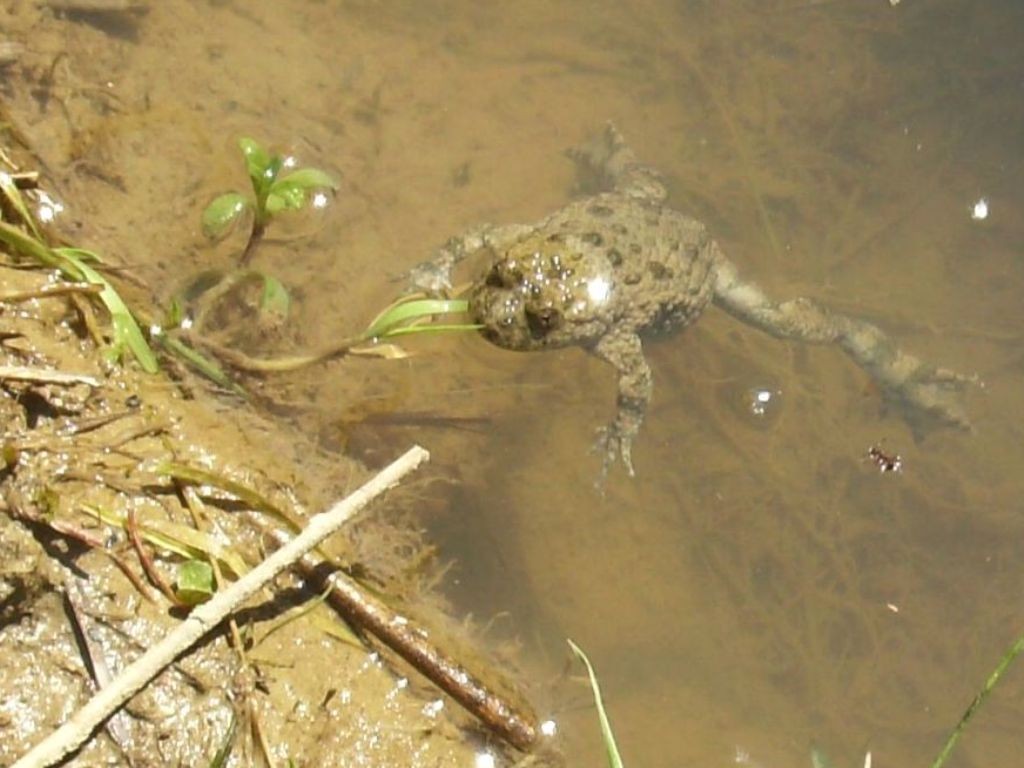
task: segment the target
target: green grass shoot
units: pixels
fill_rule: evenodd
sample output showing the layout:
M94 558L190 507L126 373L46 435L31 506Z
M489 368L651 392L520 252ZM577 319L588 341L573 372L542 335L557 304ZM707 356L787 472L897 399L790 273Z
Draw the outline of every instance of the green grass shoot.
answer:
M1017 657L1024 649L1024 636L1020 636L1004 655L965 711L961 718L948 737L941 752L932 764L931 768L941 768L945 765L965 727L987 698Z
M592 665L588 658L581 648L570 639L566 640L575 655L586 667L599 719L600 727L606 751L608 768L623 768L623 764L603 701L597 677Z
M99 298L110 314L113 332L113 340L109 353L111 357L121 358L127 349L147 373L156 373L159 366L155 355L131 312L120 296L107 279L88 262L100 262L99 257L93 252L76 248L52 248L32 234L9 223L0 221L0 241L15 251L48 267L56 269L72 280L88 282L101 287Z
M468 310L468 302L463 299L434 299L411 297L403 297L387 307L374 318L362 334L362 338L368 341L383 340L398 336L426 332L434 333L473 330L478 330L480 326L472 324L423 324L436 315L463 314Z

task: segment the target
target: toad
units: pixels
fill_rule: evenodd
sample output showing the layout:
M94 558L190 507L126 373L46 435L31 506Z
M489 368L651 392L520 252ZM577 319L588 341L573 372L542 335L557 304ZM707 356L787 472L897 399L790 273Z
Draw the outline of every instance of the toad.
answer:
M619 457L630 475L635 475L630 451L652 396L652 374L643 354L642 337L688 326L712 303L742 321L779 338L819 344L836 344L873 378L886 398L898 405L915 431L937 424L970 429L958 395L970 378L930 365L900 350L884 332L868 322L832 312L808 298L774 302L756 285L743 280L702 223L665 205L667 190L656 171L640 163L615 127L609 123L596 140L568 153L577 162L582 175L600 182L607 191L572 202L539 222L528 225L483 225L446 243L434 259L411 270L414 286L435 295L451 289L451 269L466 257L484 253L487 265L468 292L470 313L486 339L508 350L527 351L574 346L584 347L615 368L618 375L617 413L598 438L604 474Z

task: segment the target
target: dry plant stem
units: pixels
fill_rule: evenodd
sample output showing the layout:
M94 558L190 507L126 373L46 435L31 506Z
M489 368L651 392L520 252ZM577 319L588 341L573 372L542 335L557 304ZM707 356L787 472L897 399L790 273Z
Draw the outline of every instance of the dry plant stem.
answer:
M205 505L194 487L179 484L179 490L185 501L193 520L193 525L197 530L206 533L205 522L208 518L205 509ZM247 654L235 618L231 617L228 622L232 643L242 663L248 665ZM213 573L216 587L218 591L224 590L226 584L217 557L208 555L207 561L210 565Z
M168 635L126 668L118 678L95 695L66 722L16 762L13 768L40 768L58 763L80 747L97 727L167 666L249 599L268 582L294 563L379 495L396 485L403 477L429 458L428 451L415 446L345 499L313 518L302 532L227 589L196 609Z
M17 292L0 295L0 303L19 303L35 299L48 298L72 294L86 294L97 295L102 292L103 286L90 283L70 282L66 283L52 283L44 285L37 289Z
M329 584L327 600L348 619L377 638L450 696L494 733L520 750L530 750L537 744L537 723L535 714L523 703L512 703L490 688L430 641L427 634L410 621L370 595L343 572L337 570L325 579L313 556L305 556L294 565L311 581ZM287 545L290 536L278 530L265 529L265 534L281 546Z
M97 388L101 382L95 377L82 374L77 374L58 371L20 366L1 365L0 370L0 380L12 380L64 385L85 384Z
M348 354L352 348L368 342L366 338L358 337L343 340L325 349L305 355L265 359L252 357L202 338L190 333L188 337L189 342L205 348L225 363L239 370L254 374L278 373L292 371Z
M125 526L129 539L137 554L141 565L150 583L154 586L170 601L172 605L179 606L183 605L157 568L141 539L138 529L136 511L133 506L129 506L125 522Z

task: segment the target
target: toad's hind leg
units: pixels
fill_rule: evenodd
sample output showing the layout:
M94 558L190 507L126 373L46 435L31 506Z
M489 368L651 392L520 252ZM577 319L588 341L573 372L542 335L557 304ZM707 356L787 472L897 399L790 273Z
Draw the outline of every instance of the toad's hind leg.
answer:
M663 203L667 197L667 191L657 171L639 162L635 154L614 125L610 121L601 132L582 145L568 150L567 155L576 162L582 187L596 187L600 190L611 188L624 195Z
M926 363L898 348L893 340L877 327L865 321L835 313L808 299L801 298L779 303L768 299L757 285L741 281L735 267L723 256L719 255L714 300L716 304L743 321L779 338L815 343L836 343L863 369L869 373L889 400L902 407L902 413L916 434L940 424L970 430L970 424L961 401L961 393L965 385L977 380Z

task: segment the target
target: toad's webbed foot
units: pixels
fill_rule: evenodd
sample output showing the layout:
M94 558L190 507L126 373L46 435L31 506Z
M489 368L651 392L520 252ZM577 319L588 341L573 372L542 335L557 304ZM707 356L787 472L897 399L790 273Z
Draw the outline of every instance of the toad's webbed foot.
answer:
M626 196L661 202L667 200L667 191L659 173L653 169L640 163L632 150L613 123L608 122L603 131L581 146L569 149L566 153L577 165L580 187L591 191L612 188Z
M453 288L451 278L454 262L450 259L440 256L433 260L429 260L418 263L404 274L397 277L396 281L405 282L407 293L423 293L429 296L448 296Z
M617 419L607 426L600 428L592 450L601 456L602 463L601 470L595 485L599 490L603 490L604 484L611 467L621 459L629 477L635 477L635 472L632 461L631 454L632 443L636 430L631 434L627 434Z
M900 352L904 357L919 363L904 379L891 383L879 382L887 400L899 408L915 433L922 434L937 425L948 426L968 431L973 429L962 402L963 392L969 385L981 385L980 377L962 375L948 369L932 367Z

